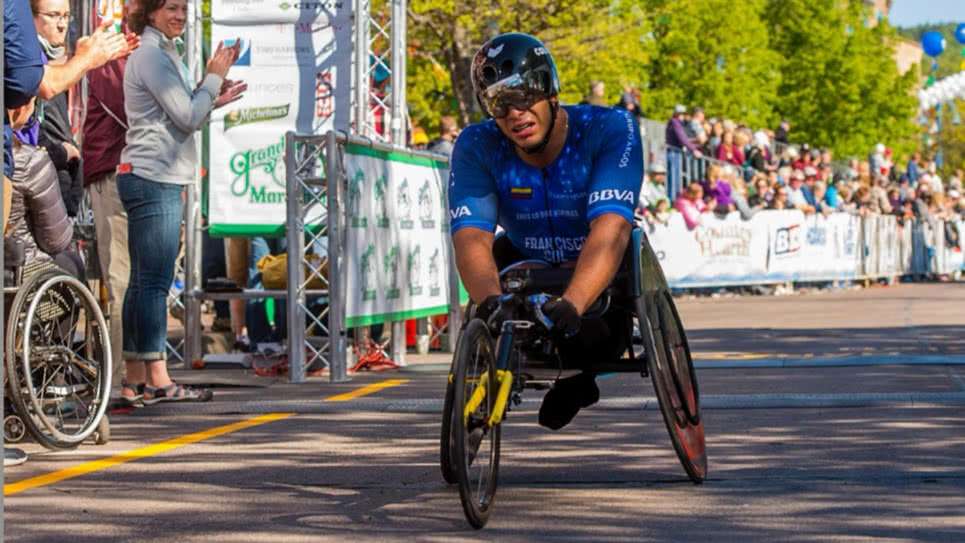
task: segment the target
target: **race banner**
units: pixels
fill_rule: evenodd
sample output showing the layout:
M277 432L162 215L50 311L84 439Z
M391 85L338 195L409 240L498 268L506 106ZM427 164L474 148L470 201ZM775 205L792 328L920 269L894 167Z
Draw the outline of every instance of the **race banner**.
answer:
M805 238L804 214L798 210L783 210L757 214L755 218L759 218L766 226L768 244L767 269L769 278L781 280L791 280L800 268Z
M353 327L445 313L448 309L448 254L449 240L444 188L449 173L445 163L401 153L379 151L368 147L347 145L345 157L347 181L343 196L346 212L346 249L344 262L346 277L346 327Z
M212 45L222 41L230 45L240 40L241 54L229 74L229 78L244 80L249 86L242 99L213 112L209 123L208 182L208 221L212 235L278 236L283 234L286 219L284 149L284 134L291 129L301 134L322 134L330 130L347 130L349 126L351 82L352 20L351 3L300 3L217 0L212 3ZM300 10L297 16L286 16L293 10Z
M671 215L666 225L657 225L648 235L669 283L681 287L713 284L750 282L761 279L767 272L767 230L764 222L756 217L744 222L736 211L723 218L712 214L706 214L701 217L701 224L692 230L688 229L681 214L675 213Z
M307 1L289 0L211 0L211 17L214 24L221 25L251 25L271 23L301 23L317 27L336 23L344 19L344 13L350 13L352 0L311 0Z
M839 213L829 215L815 214L809 215L804 218L800 257L795 260L775 259L776 271L785 276L790 273L794 280L833 280L854 278L857 274L860 264L859 241L860 226L858 217L849 214ZM894 247L897 251L897 241Z

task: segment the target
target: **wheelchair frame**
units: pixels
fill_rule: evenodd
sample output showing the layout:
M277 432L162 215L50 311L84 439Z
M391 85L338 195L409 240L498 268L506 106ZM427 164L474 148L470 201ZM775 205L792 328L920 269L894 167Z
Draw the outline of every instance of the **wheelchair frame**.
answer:
M494 498L499 464L499 425L524 388L547 388L547 383L520 377L522 372L520 343L540 338L526 331L543 325L527 321L506 321L494 346L487 327L480 321L466 318L462 332L470 332L476 344L470 346L461 333L454 357L445 399L440 450L443 478L450 483L458 483L464 511L471 525L478 529L486 524ZM634 228L627 255L607 293L606 307L614 297L618 305L628 310L629 358L605 364L593 364L592 373L632 372L651 379L674 450L691 480L697 485L705 479L707 470L703 425L700 417L698 385L684 331L657 258L640 228ZM546 291L559 293L573 272L551 270L516 270L501 273L504 291L509 290L518 301ZM489 475L475 483L469 480L469 469L478 452L478 445L467 457L467 442L455 435L468 436L480 428L492 438ZM479 356L481 350L487 358L486 369L478 375L467 376L468 357ZM637 354L632 326L635 318L643 347ZM481 406L485 409L472 423L474 430L466 430L473 415ZM466 383L475 386L471 394L465 391ZM522 332L522 340L514 338L517 332Z
M112 368L109 330L100 305L86 284L61 270L51 262L23 264L22 254L13 256L13 285L3 287L4 301L7 308L4 353L4 384L7 388L4 422L5 440L12 442L21 441L28 432L39 444L51 449L68 449L76 447L93 435L99 445L109 440L109 423L106 416L110 395ZM36 344L42 337L47 340Z

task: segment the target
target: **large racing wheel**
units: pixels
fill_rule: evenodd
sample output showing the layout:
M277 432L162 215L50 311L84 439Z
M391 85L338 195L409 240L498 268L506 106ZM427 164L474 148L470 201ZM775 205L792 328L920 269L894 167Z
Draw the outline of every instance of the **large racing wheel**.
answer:
M641 243L641 281L644 286L643 293L636 301L638 327L642 337L650 375L660 409L675 451L686 473L695 484L701 484L707 476L707 460L704 429L700 411L699 390L690 352L684 329L656 257L647 242Z

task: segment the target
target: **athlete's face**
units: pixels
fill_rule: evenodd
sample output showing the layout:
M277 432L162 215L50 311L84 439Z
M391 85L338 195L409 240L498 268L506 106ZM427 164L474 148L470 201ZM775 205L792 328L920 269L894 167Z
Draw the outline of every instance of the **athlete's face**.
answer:
M508 113L505 117L494 119L503 133L517 146L521 148L529 148L540 144L549 129L552 117L550 99L544 99L534 104L527 109L519 109L509 106Z

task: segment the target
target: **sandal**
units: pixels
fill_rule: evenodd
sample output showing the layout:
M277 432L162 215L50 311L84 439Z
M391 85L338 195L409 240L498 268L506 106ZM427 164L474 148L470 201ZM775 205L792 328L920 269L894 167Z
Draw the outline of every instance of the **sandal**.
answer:
M179 402L183 401L192 402L205 402L210 401L213 397L213 392L209 389L198 389L188 388L173 381L169 386L156 388L149 386L145 386L143 400L144 405L151 405L161 402Z
M117 407L143 407L143 396L146 385L145 383L132 384L123 379L121 384L122 390L127 389L133 391L134 395L129 397L122 394L116 401Z

